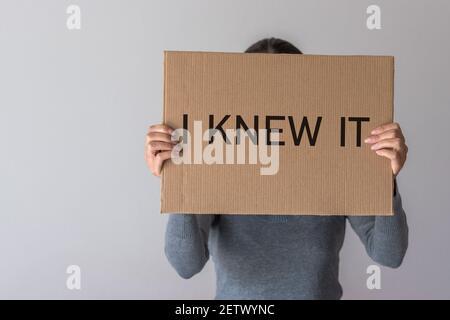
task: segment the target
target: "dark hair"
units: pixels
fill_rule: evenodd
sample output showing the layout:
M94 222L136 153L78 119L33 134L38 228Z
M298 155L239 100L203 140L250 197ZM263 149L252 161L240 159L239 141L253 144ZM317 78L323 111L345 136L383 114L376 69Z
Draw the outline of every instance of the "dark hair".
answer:
M289 42L281 39L275 38L267 38L259 41L250 46L244 53L268 53L283 54L281 53L290 54L303 54L299 49Z

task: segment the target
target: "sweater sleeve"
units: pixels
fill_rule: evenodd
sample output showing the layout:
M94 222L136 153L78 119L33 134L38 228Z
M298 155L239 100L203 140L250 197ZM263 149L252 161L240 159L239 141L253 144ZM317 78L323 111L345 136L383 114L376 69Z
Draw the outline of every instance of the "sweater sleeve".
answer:
M387 266L392 268L396 268L400 266L402 262L408 246L408 228L406 216L402 206L402 201L398 190L393 199L394 216L373 216L367 217L357 216L347 217L352 227L363 243L368 254L374 261L382 265Z
M165 253L169 262L181 277L186 279L190 278L201 271L209 258L208 241L210 227L215 219L214 215L173 214L172 214L171 214L168 221L165 238Z

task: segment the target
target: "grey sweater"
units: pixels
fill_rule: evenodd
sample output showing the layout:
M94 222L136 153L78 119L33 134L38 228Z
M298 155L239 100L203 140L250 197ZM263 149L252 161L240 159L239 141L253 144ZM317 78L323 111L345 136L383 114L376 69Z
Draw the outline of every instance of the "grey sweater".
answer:
M187 279L200 272L211 255L214 262L216 274L216 299L339 299L342 295L342 289L338 281L339 253L343 243L347 219L362 242L369 256L376 262L382 265L395 268L401 264L408 245L408 228L399 193L393 199L395 215L387 217L301 216L225 215L186 215L176 214L170 215L166 231L165 252L168 259L180 276Z

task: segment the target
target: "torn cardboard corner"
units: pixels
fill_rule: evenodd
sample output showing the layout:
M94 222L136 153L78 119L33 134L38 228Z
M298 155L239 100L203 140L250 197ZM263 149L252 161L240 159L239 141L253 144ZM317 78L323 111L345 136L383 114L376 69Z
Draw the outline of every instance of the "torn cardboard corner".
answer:
M164 165L161 183L161 213L223 214L392 215L393 180L389 160L378 156L363 141L374 127L393 121L393 90L394 58L385 56L330 56L270 54L211 53L205 52L165 52L164 75L164 122L183 134L183 151ZM242 132L248 133L243 138L239 136Z

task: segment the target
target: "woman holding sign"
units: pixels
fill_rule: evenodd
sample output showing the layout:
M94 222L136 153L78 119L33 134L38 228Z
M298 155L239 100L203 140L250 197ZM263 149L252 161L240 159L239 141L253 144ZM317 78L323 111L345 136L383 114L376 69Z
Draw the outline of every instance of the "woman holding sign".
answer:
M201 271L211 255L215 263L217 279L216 299L339 299L342 295L342 289L338 281L339 253L343 244L347 219L364 245L369 256L376 262L382 265L394 268L400 266L408 246L408 230L406 218L398 191L394 188L393 198L394 216L283 216L215 215L170 215L166 231L165 250L168 260L182 278L190 278ZM393 175L397 176L406 161L407 148L400 126L394 122L374 129L365 141L377 155L390 159ZM154 176L160 176L164 161L171 158L171 152L175 145L171 140L173 129L163 124L151 126L147 136L145 157L148 165ZM259 41L247 49L247 53L272 53L303 54L300 50L288 42L272 38Z

